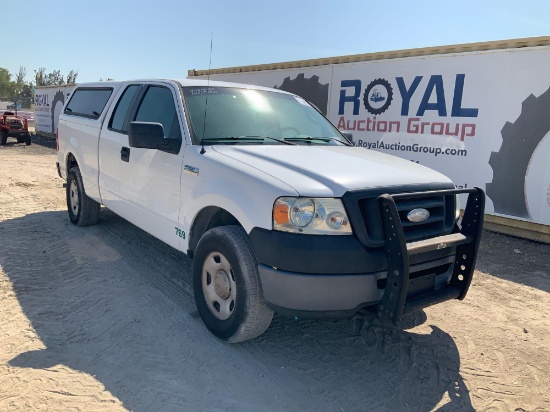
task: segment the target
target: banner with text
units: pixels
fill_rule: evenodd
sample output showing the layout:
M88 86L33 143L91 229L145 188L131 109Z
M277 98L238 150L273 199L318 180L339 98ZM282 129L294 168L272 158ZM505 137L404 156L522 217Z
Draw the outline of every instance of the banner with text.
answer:
M468 53L415 57L330 65L318 67L217 75L211 75L212 79L275 87L295 93L316 104L340 130L352 133L354 146L390 153L435 169L450 177L458 187L481 187L487 194L486 212L529 220L550 225L550 83L550 47L537 47Z
M57 129L58 119L64 104L75 86L71 85L69 86L47 87L37 87L35 91L35 97L34 101L35 105L35 128L37 133L48 133L55 134Z

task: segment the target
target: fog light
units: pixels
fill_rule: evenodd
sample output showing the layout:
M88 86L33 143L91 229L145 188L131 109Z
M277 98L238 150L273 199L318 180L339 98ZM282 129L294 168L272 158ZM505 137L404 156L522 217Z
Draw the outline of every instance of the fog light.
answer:
M326 222L329 227L335 230L339 230L344 227L346 227L349 223L346 216L339 212L331 212L327 217Z

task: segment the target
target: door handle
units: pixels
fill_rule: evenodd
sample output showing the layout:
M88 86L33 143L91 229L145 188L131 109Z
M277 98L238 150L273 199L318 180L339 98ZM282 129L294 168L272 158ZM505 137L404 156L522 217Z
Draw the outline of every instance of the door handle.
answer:
M121 160L127 162L129 162L130 156L130 148L126 147L122 147L121 150Z

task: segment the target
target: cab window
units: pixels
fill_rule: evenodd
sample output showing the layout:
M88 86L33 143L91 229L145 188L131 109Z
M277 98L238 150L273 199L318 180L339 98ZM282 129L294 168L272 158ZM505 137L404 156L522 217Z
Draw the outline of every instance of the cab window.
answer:
M111 88L77 88L74 92L64 111L65 114L69 115L85 117L95 119L99 118L105 107L112 93L113 89Z
M114 111L109 124L109 128L114 131L116 131L127 134L128 132L128 126L124 124L126 118L132 102L136 94L140 89L140 85L132 85L128 86L119 100Z
M172 92L168 88L160 86L149 86L139 106L134 120L142 122L154 122L162 124L165 137L172 138L177 138L181 139L182 136Z

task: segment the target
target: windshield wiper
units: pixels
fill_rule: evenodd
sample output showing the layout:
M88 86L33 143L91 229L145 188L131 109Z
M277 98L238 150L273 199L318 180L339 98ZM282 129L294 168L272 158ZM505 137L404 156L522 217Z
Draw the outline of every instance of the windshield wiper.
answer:
M291 145L296 145L296 144L289 141L286 141L282 139L275 138L268 136L262 136L265 138L273 140L284 144Z
M244 141L257 141L261 139L268 139L276 141L284 144L291 145L295 145L295 143L289 142L284 140L266 136L246 135L248 136L229 136L209 138L205 138L200 141L203 142L222 142L227 141L231 142Z
M348 146L352 146L351 144L335 137L316 137L305 135L300 135L292 137L283 139L289 141L297 141L311 143L315 141L319 141L322 142L327 143L333 140Z
M201 142L210 142L221 141L219 142L227 141L231 141L231 142L239 140L240 141L258 141L259 139L255 137L235 136L225 136L227 137L223 137L205 138L201 139Z

